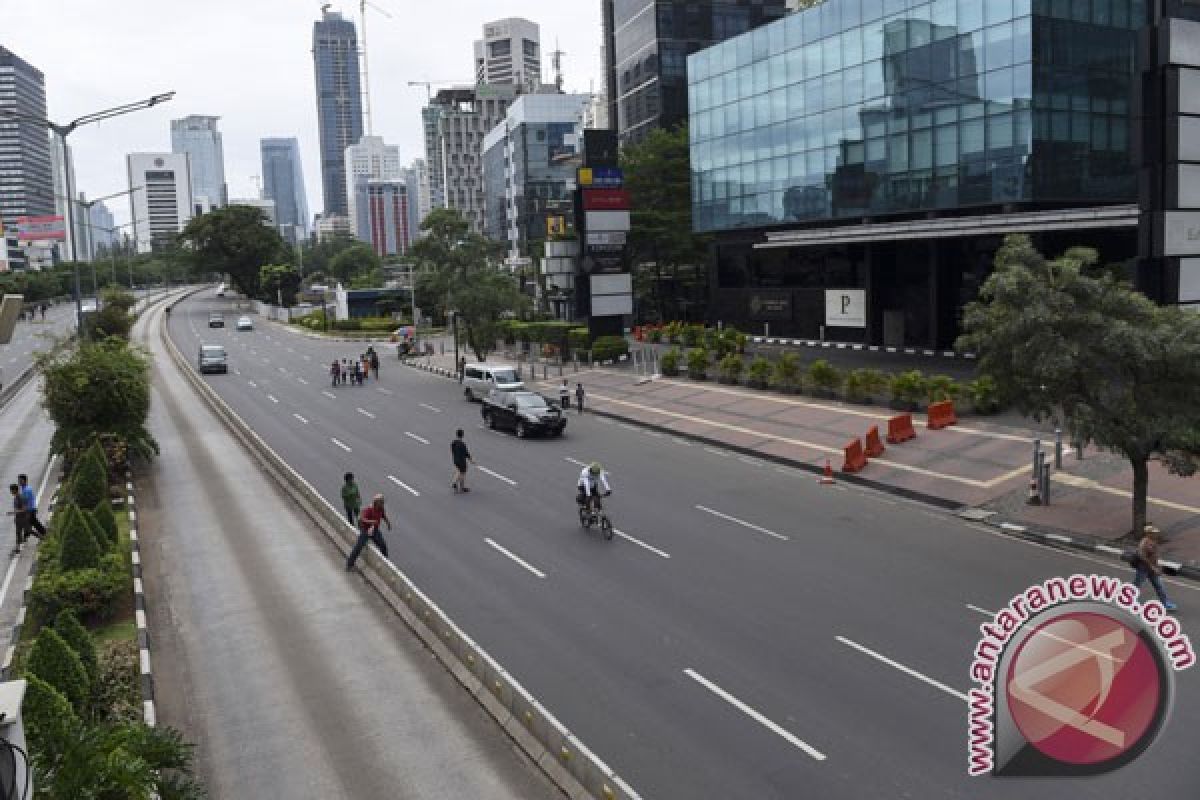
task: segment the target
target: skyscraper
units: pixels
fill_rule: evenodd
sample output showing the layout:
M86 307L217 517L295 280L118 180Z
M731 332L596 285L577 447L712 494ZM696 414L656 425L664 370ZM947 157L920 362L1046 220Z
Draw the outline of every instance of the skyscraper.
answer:
M410 245L409 199L405 182L401 180L376 180L360 174L354 182L353 190L355 213L351 220L354 234L359 240L369 243L379 257L405 254Z
M151 252L164 246L181 231L193 215L193 202L191 190L190 161L188 154L156 153L136 153L127 155L128 187L145 187L130 194L131 213L133 224L133 235L139 253Z
M298 142L295 137L287 138L265 138L260 141L264 197L274 201L276 219L279 232L289 243L296 244L307 236L308 226L308 211L305 187Z
M424 159L417 158L413 161L411 167L405 170L405 180L408 192L410 223L409 223L411 239L415 241L421 235L420 226L433 207L431 193L429 169Z
M356 184L361 179L391 181L400 181L403 177L398 147L385 144L383 138L378 136L363 136L360 141L346 148L344 157L347 178L348 214L353 229L360 229L359 223L360 217L356 207L357 201ZM357 236L365 240L367 236L361 232Z
M483 28L484 38L474 42L476 83L501 84L512 84L526 91L534 91L541 83L541 59L539 27L534 23L521 18L509 18L485 24Z
M688 120L688 106L686 61L689 54L785 16L787 11L787 0L603 0L604 52L610 127L617 131L621 143L640 140L656 127L670 128Z
M347 187L344 154L347 147L358 142L363 134L362 94L361 90L356 31L353 23L335 12L323 11L322 19L313 24L313 48L320 144L324 214L346 215L348 211Z
M192 201L195 206L194 213L203 213L229 204L225 176L222 135L217 128L218 117L198 115L193 115L171 122L172 152L176 154L188 154L190 163L192 182Z
M17 269L25 267L25 258L15 244L16 217L54 215L55 208L50 141L45 126L34 122L5 119L5 111L45 119L47 114L44 78L42 72L0 45L0 219L9 237L8 255L10 265Z

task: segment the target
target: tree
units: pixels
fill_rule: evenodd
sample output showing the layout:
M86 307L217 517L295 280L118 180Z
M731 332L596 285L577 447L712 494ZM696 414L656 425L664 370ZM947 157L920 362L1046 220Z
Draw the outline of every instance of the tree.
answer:
M123 339L127 339L134 323L134 317L118 304L103 305L96 313L88 315L87 322L88 336L93 339L100 339L111 336Z
M74 611L69 609L64 609L56 617L53 624L55 630L79 658L89 679L89 683L93 685L99 672L99 665L95 645L89 632L83 627Z
M64 573L93 568L99 566L101 551L96 536L83 511L73 504L64 508L60 523L59 544L59 565Z
M25 664L25 671L43 680L66 698L77 713L82 713L86 708L90 690L87 673L80 658L54 629L42 628L35 639Z
M300 287L301 276L292 266L286 265L271 264L262 266L259 273L259 280L260 290L259 299L267 303L277 303L282 297L282 305L286 307L295 305L296 294Z
M347 234L340 233L325 237L318 241L307 243L301 247L300 258L303 264L303 274L315 281L316 273L324 274L331 272L331 262L340 253L357 243L357 240Z
M330 261L329 272L340 282L344 285L348 285L359 275L376 271L381 268L381 263L379 258L370 246L361 242L357 242L343 250Z
M79 726L79 719L66 697L49 683L36 675L26 672L24 678L28 683L21 710L27 736L31 758L53 758L70 731Z
M1126 457L1133 470L1132 533L1139 533L1145 524L1150 460L1159 459L1177 474L1193 475L1200 460L1200 404L1196 404L1196 387L1200 385L1200 317L1174 308L1161 308L1099 266L1096 251L1075 247L1053 261L1045 259L1025 236L1009 236L997 256L995 270L981 289L980 300L967 306L959 347L979 353L979 373L992 377L1015 407L1039 421L1053 419L1063 425L1075 441L1088 441Z
M259 271L261 266L286 258L286 245L276 230L264 224L265 218L261 210L252 207L234 205L212 211L192 219L180 235L179 241L189 254L193 274L205 274L215 272L227 274L234 287L240 292L251 297L259 296Z
M112 508L111 501L106 497L96 504L92 512L95 520L103 532L104 536L103 542L107 547L118 543L119 531L117 520Z
M621 163L626 187L630 194L632 209L628 243L635 267L635 281L657 310L660 321L682 317L679 299L699 299L703 292L709 238L695 234L692 229L690 148L687 127L680 126L670 130L656 129L644 141L621 150Z

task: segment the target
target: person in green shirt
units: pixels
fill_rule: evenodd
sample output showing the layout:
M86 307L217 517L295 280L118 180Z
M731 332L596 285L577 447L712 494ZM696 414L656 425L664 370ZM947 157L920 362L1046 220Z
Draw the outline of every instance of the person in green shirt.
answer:
M353 473L347 472L344 476L344 482L341 488L341 494L347 518L351 526L356 525L361 505L361 497L360 492L355 480Z

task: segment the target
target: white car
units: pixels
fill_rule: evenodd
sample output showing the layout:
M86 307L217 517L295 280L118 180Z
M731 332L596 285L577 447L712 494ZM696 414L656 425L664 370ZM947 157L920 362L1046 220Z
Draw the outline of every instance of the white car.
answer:
M462 383L464 387L464 396L467 401L481 400L494 390L507 391L518 391L526 389L514 367L507 365L485 364L465 364Z
M252 331L254 328L252 320L246 316L242 316L237 320L236 327L237 331Z

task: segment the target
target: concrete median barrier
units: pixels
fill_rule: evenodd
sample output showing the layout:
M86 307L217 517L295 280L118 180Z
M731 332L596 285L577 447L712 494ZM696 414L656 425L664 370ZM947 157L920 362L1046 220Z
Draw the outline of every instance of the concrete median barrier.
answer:
M358 560L366 580L522 750L571 798L600 798L604 800L640 800L639 794L593 753L427 596L402 570L369 546ZM160 326L160 337L170 356L190 384L238 440L295 501L344 555L350 551L357 534L337 509L263 441L193 369L168 336L165 323Z

